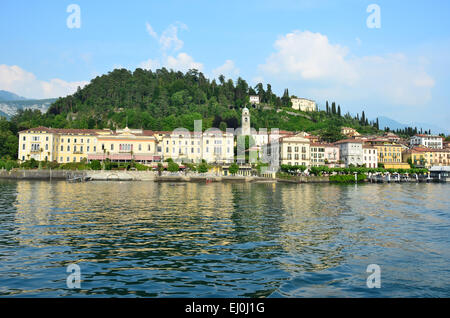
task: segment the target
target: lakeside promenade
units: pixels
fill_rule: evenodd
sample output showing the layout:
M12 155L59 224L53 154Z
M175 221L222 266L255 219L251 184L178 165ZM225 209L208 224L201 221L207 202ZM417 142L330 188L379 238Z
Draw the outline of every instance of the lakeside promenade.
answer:
M155 171L138 171L116 170L62 170L38 169L34 170L20 169L8 171L6 170L0 170L0 179L13 180L25 180L62 181L77 178L81 180L98 181L140 181L163 182L195 182L200 183L223 182L236 182L273 183L277 182L290 183L331 183L329 176L291 176L288 178L282 178L278 177L274 174L269 176L244 176L240 175L230 176L226 176L209 173L200 174L198 173L172 173L164 172L160 175ZM368 183L391 182L429 182L434 180L427 178L401 178L388 177L381 175L368 176L365 180L358 180L358 183L364 182Z

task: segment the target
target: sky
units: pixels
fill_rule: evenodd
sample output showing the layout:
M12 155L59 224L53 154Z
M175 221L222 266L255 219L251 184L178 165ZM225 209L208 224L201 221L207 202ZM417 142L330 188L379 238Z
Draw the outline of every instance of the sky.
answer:
M450 1L378 0L284 0L208 1L204 0L164 1L43 0L39 1L19 0L1 0L0 5L0 90L6 90L28 98L50 98L68 95L94 78L118 68L135 69L139 67L153 70L162 67L184 71L194 67L210 78L217 78L220 74L235 80L240 76L253 86L259 82L271 84L274 91L280 96L286 87L290 94L315 100L322 109L326 100L337 102L344 112L355 114L364 111L369 118L386 116L404 123L425 122L449 129L450 73Z

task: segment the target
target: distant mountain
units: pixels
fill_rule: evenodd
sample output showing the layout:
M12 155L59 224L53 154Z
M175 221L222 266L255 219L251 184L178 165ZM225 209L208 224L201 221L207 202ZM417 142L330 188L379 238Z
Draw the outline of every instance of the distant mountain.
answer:
M440 127L432 124L426 123L412 122L408 124L404 124L390 118L382 116L380 116L379 118L378 116L380 130L386 128L384 127L389 127L391 130L402 129L406 127L417 127L418 130L422 129L427 131L431 129L432 134L437 134L442 133L449 134L450 130L445 128Z
M2 90L0 90L0 101L22 101L27 100L26 98L19 96L11 92L6 91Z
M0 101L0 115L9 119L11 117L16 114L19 109L37 109L44 113L46 112L52 103L56 101L56 99L43 99L41 100L27 100L5 101Z

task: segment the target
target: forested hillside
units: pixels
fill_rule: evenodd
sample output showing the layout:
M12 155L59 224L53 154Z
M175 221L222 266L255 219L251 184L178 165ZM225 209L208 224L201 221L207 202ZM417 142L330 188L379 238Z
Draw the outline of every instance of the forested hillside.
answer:
M265 86L260 83L253 88L241 77L234 81L220 76L217 81L208 79L200 72L193 70L186 73L171 71L163 68L153 72L137 68L134 72L124 69L117 69L105 75L97 77L82 89L78 89L75 94L56 100L44 115L37 110L20 110L18 114L11 118L9 125L13 134L20 130L38 126L44 126L58 128L118 128L126 126L154 130L172 130L179 127L183 127L193 130L194 120L203 119L203 129L214 127L222 129L239 127L241 123L241 109L245 106L249 107L251 112L251 123L254 128L276 128L293 131L305 131L321 135L325 140L334 141L341 138L340 126L350 126L362 133L378 133L377 122L369 122L364 113L354 116L341 114L341 106L328 102L325 110L307 113L296 111L291 108L289 90L285 89L283 96L274 95L270 83ZM249 104L249 95L259 95L262 102L257 108Z

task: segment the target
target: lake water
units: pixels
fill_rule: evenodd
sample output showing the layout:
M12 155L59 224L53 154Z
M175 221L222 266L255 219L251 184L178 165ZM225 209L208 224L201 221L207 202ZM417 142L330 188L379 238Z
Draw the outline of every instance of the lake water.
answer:
M376 184L356 185L304 184L161 184L149 182L99 182L77 183L29 181L0 181L0 296L41 297L71 296L192 297L450 297L450 184ZM78 264L81 271L81 289L69 289L66 284L68 264ZM369 275L366 271L368 264L379 264L381 288L367 288L366 281Z

